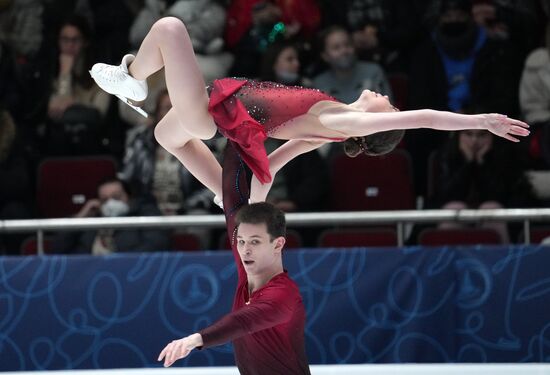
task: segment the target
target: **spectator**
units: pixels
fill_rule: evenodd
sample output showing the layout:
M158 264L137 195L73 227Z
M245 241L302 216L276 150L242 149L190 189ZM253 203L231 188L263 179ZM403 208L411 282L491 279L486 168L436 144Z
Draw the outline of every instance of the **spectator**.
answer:
M44 32L43 28L42 15L44 8L43 2L39 0L21 0L3 1L0 7L0 42L5 43L19 56L33 56L37 54L42 44L43 36Z
M325 161L318 152L309 152L301 155L290 162L276 176L267 200L278 208L286 212L305 211L318 211L323 209L328 195L328 168ZM268 48L262 61L262 74L260 78L265 81L270 81L290 85L309 86L309 82L301 76L300 71L301 66L297 47L292 43L287 41L274 44ZM266 142L266 151L269 153L276 149L282 143L278 140L269 138Z
M530 54L526 60L521 79L519 92L521 109L526 122L530 124L535 134L534 140L536 141L538 152L533 151L533 158L537 159L541 158L545 168L550 168L550 22L547 26L546 39L546 46L536 49Z
M259 62L263 53L271 43L279 40L302 39L307 41L313 37L318 27L320 20L320 10L314 0L233 0L229 6L225 36L228 47L235 53L235 62L230 74L240 76L255 77L259 75Z
M484 28L487 33L488 38L499 40L506 41L513 45L518 54L518 58L522 61L529 52L540 45L539 36L543 33L544 22L541 22L541 16L544 12L537 0L472 0L472 12L474 19L478 25Z
M483 130L465 130L453 134L445 146L435 154L434 169L436 178L432 182L433 196L429 197L428 206L432 208L455 209L488 209L529 207L534 205L535 200L532 188L524 173L524 165L514 152L518 150L497 142L491 133ZM498 231L505 243L510 242L506 223L497 222L482 224L487 227L491 227ZM453 223L445 223L440 226L448 228L461 224Z
M44 35L46 31L42 16L44 9L43 2L38 0L4 1L0 7L0 88L0 99L18 124L18 133L24 143L34 136L33 125L44 116L46 105L45 95L47 83L43 77L48 76L44 67L42 53L46 39Z
M283 41L273 44L268 48L263 56L261 65L260 80L275 82L287 85L295 85L311 87L312 82L306 78L301 73L301 68L300 53L297 44L289 41Z
M432 37L417 48L413 59L410 76L409 109L429 108L464 113L477 113L496 112L516 117L518 108L517 89L520 72L514 62L516 58L502 41L488 39L484 30L476 25L471 14L471 4L469 0L436 0L430 14L433 25ZM405 144L413 159L417 194L425 196L426 167L428 155L444 141L445 134L428 130L407 133L405 137Z
M142 0L127 0L121 1L99 0L77 0L74 10L74 13L82 16L86 18L94 33L94 54L98 60L114 62L120 54L124 53L129 50L130 46L128 35L132 22L135 18L139 10Z
M153 229L132 229L128 230L103 229L80 232L61 232L54 237L52 247L54 252L60 253L105 255L116 252L136 252L161 251L169 248L169 237L165 230ZM99 184L97 192L97 198L88 200L75 216L79 218L90 217L154 216L161 214L156 206L150 203L145 203L133 198L126 184L118 179L108 179Z
M343 28L339 26L333 26L323 31L320 36L321 58L329 67L327 71L316 76L313 80L313 86L333 96L340 101L348 104L354 101L360 95L363 90L368 89L392 97L391 88L383 70L378 64L366 62L358 62L352 42L349 33Z
M386 72L408 73L410 62L410 58L414 48L426 34L423 23L418 21L422 19L422 7L410 0L347 0L346 24L352 31L352 39L357 55L361 60L374 62L380 64Z
M48 112L49 119L48 140L47 154L89 154L99 152L100 139L99 132L101 124L109 106L110 97L96 86L90 76L88 71L91 67L91 31L85 20L78 16L73 16L62 24L58 37L57 74L52 83L52 91L49 97Z
M0 100L10 112L16 110L21 99L16 75L15 64L15 56L13 52L7 44L3 42L0 42L0 86L2 90L0 94Z
M29 166L25 158L23 157L20 142L18 141L17 128L9 112L4 109L0 108L0 220L26 219L31 218L32 197L31 180ZM20 245L23 238L19 235L2 235L0 239L0 254L7 254L14 255L19 253Z
M223 33L226 21L226 10L215 0L179 0L175 1L147 0L132 25L130 32L130 43L133 48L138 48L155 21L166 16L173 16L182 20L185 24L188 32L200 67L206 82L209 83L215 79L226 76L233 61L231 54L223 51L224 46Z
M154 137L154 125L164 117L171 107L170 99L166 90L158 95L154 124L137 129L129 134L122 169L119 173L119 177L130 185L136 196L142 200L153 199L157 204L163 215L172 215L198 212L205 213L210 207L213 197L207 188L203 187L177 159L163 148L159 146Z

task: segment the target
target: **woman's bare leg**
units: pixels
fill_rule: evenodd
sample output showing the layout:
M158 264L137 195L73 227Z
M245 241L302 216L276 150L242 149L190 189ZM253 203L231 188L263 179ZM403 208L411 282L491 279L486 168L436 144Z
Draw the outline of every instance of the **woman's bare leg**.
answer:
M208 147L201 140L191 136L179 121L179 115L173 107L155 127L155 137L160 145L176 157L199 181L216 195L222 197L222 170L220 165Z
M217 128L207 109L208 103L208 98L202 74L197 64L192 45L185 25L178 19L174 17L167 17L161 19L154 24L141 45L135 59L129 67L130 74L138 80L142 80L164 67L167 87L173 106L181 122L180 126L184 126L187 133L193 137L203 139L210 139L215 135Z

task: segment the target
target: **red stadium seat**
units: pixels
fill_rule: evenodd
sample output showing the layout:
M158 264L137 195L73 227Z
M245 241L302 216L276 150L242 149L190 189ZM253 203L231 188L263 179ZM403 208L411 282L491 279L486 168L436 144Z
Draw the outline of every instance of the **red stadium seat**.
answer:
M20 248L21 255L36 255L38 252L38 242L36 236L32 236L25 239L21 245L21 250ZM52 246L53 244L50 238L44 237L44 254L48 254L52 252Z
M530 243L533 244L539 244L546 238L550 237L550 227L544 226L540 226L542 227L532 227L530 230ZM525 234L523 230L519 236L518 241L519 243L523 243L525 238Z
M409 79L407 75L400 73L388 75L388 80L392 90L393 94L393 103L398 109L403 110L407 109L408 98L409 92Z
M85 158L54 158L43 161L38 168L37 189L37 203L40 215L44 217L67 217L77 213L87 199L97 197L97 185L104 179L116 176L116 163L111 157L87 157Z
M172 246L173 250L178 251L192 251L201 250L201 245L200 238L196 234L190 233L174 233L172 236Z
M492 229L486 228L470 228L448 229L426 228L419 235L419 244L425 246L459 245L497 244L501 244L502 240L498 232Z
M387 228L366 228L362 229L332 229L322 232L319 238L319 247L363 247L370 246L375 247L390 246L397 247L397 235L395 229Z
M331 177L330 206L333 211L409 210L415 208L415 199L412 180L412 169L410 157L406 151L400 149L383 156L373 157L362 154L354 158L350 158L344 154L336 156L331 163Z
M397 246L397 234L394 229L388 228L366 228L362 229L333 229L325 230L319 237L319 247L360 247L371 246L375 247L384 246Z
M530 237L531 243L535 244L539 244L546 238L550 237L550 227L540 227L538 228L532 228Z

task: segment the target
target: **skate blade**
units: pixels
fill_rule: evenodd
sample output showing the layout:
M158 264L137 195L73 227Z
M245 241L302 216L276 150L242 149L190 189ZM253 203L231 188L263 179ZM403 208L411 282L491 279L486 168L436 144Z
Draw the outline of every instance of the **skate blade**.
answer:
M120 95L114 95L118 98L123 102L129 106L140 114L146 118L148 118L148 114L139 106L143 104L143 101L138 103L139 102L134 102L129 99L124 97Z

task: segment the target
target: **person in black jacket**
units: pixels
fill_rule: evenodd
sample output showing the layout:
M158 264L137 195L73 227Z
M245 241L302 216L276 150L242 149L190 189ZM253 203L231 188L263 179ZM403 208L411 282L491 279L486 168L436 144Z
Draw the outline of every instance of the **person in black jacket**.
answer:
M27 219L31 217L32 198L31 177L29 165L23 151L18 133L18 129L14 122L12 117L8 111L3 109L0 103L0 220ZM12 255L19 254L20 242L26 235L0 235L0 254L5 253Z
M455 209L479 209L518 208L533 206L535 202L533 191L530 183L524 174L524 166L521 159L517 157L517 149L500 143L489 133L482 130L465 130L457 133L453 133L447 144L434 154L433 167L432 194L428 198L428 207L432 208ZM509 242L509 237L506 223L500 222L483 224L499 231L504 242ZM456 226L458 223L442 223L442 227Z
M60 253L85 253L97 255L103 255L118 252L138 252L161 251L169 249L169 235L164 230L154 229L140 229L121 230L105 229L80 232L62 232L56 235L53 241L53 252ZM98 197L87 201L75 217L87 217L156 216L161 215L160 211L155 205L148 203L143 203L137 200L133 200L125 183L118 179L112 178L101 182L98 187Z
M433 24L431 37L418 47L413 56L410 75L409 109L427 108L460 113L474 113L497 112L513 117L519 115L518 88L522 62L512 44L506 41L489 38L485 30L477 25L472 17L470 0L436 0L433 4L428 17ZM414 161L415 179L418 195L424 195L425 191L427 156L444 142L446 135L428 130L420 130L406 134L405 143Z

